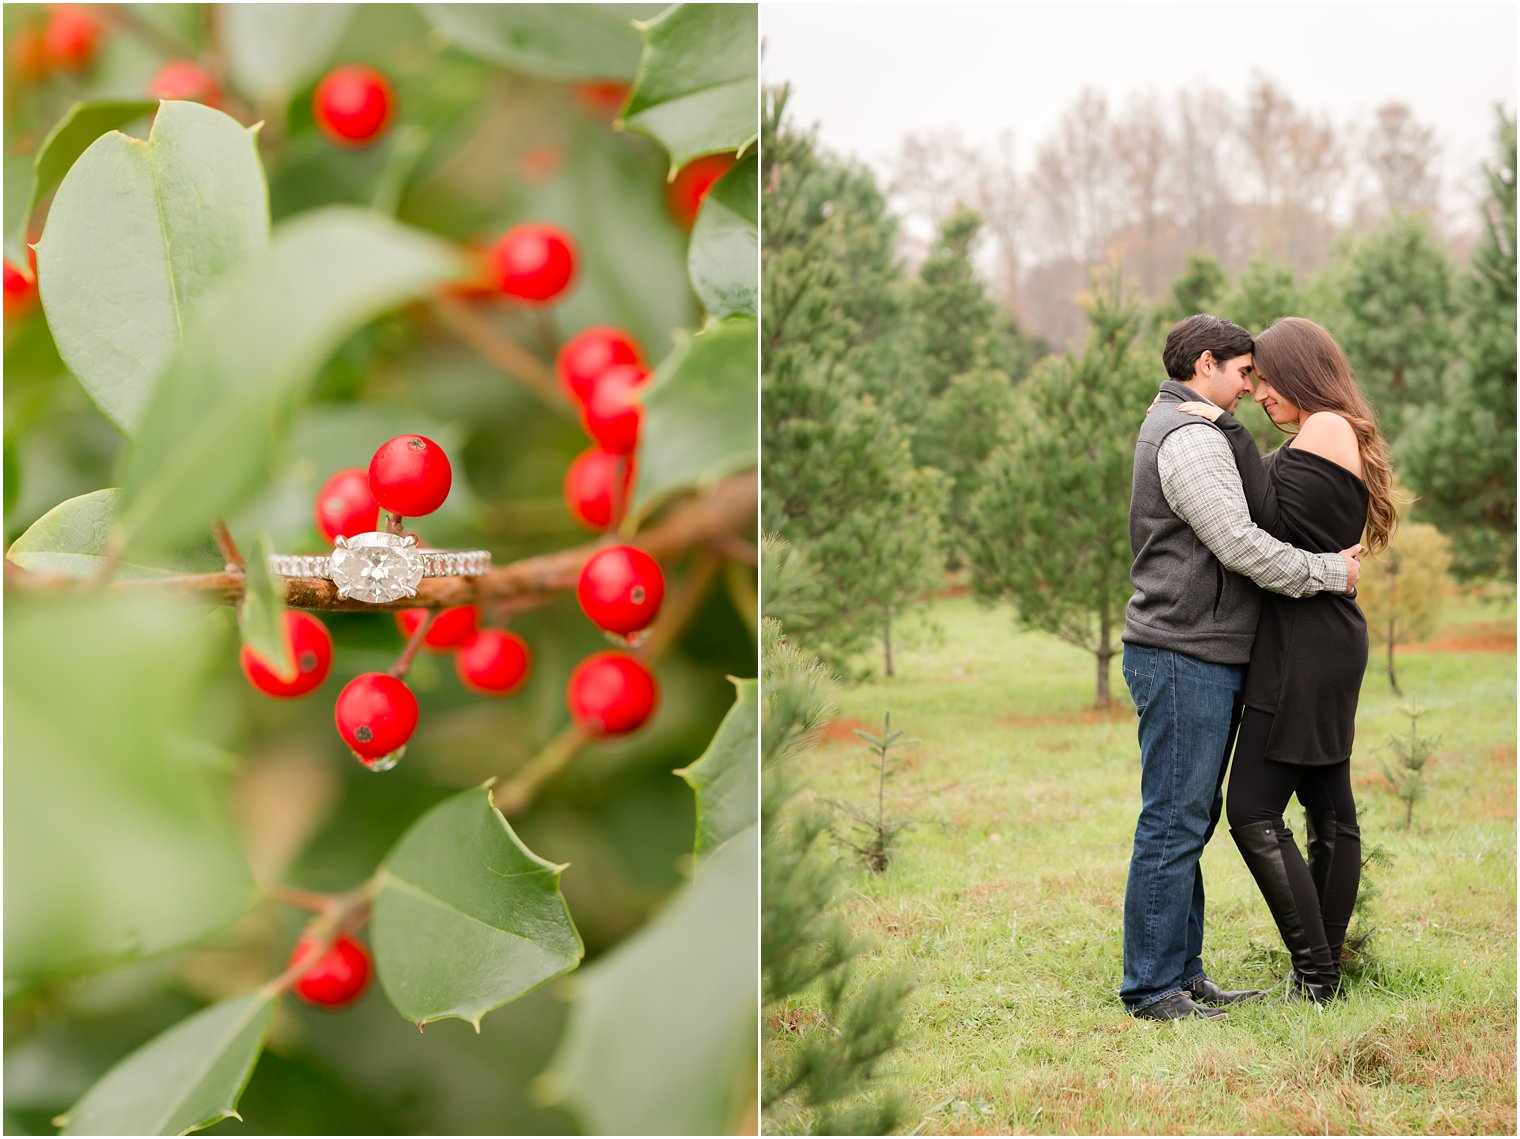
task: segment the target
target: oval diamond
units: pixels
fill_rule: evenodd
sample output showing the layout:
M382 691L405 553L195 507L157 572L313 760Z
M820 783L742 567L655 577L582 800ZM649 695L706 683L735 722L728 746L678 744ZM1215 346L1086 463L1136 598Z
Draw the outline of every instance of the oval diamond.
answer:
M345 544L334 550L331 560L331 577L341 596L372 603L387 602L414 595L423 575L423 558L414 543L398 535L371 532L347 538Z

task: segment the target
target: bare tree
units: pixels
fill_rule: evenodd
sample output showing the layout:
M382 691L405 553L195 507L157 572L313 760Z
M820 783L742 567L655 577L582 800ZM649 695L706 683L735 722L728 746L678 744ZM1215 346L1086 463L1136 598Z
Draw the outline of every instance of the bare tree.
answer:
M969 205L968 192L977 164L976 150L963 139L955 127L927 135L908 134L904 137L892 165L889 191L899 213L906 220L923 224L931 234L937 230L939 222L959 204Z
M1333 220L1337 199L1344 196L1346 167L1341 146L1334 127L1325 116L1315 117L1295 112L1286 127L1284 166L1288 178L1279 207L1283 215L1282 231L1284 243L1280 256L1301 274L1319 270L1328 260L1336 227Z
M1259 190L1258 202L1270 212L1278 206L1288 180L1287 160L1289 152L1288 137L1297 118L1297 111L1288 95L1260 73L1255 73L1246 97L1245 110L1239 122L1240 133L1246 149L1246 167L1254 174Z
M1378 107L1363 139L1361 154L1373 183L1371 200L1360 203L1359 220L1374 223L1395 214L1423 212L1435 218L1440 197L1440 181L1437 166L1439 150L1434 131L1416 121L1410 108L1401 102L1389 102Z
M1114 159L1114 129L1105 97L1094 88L1085 88L1072 106L1063 113L1051 138L1041 146L1030 183L1033 207L1040 223L1035 231L1049 239L1041 243L1047 256L1073 258L1091 267L1099 264L1121 221L1122 176Z
M993 256L991 278L1006 308L1021 315L1023 310L1023 248L1026 205L1025 188L1016 171L1013 133L1005 130L999 133L994 147L976 167L975 198L972 204L982 218Z
M1168 281L1161 279L1161 242L1166 204L1164 198L1169 165L1174 149L1163 115L1159 97L1147 93L1133 101L1114 126L1114 150L1124 177L1127 221L1135 228L1138 248L1128 260L1133 265L1143 294L1152 298L1158 296Z
M1006 308L1020 312L1023 259L1022 237L1024 208L1023 188L1016 171L1012 132L1001 131L992 147L979 147L966 141L954 127L928 135L906 135L893 164L890 189L897 211L921 237L903 251L912 265L922 261L942 221L961 205L971 208L982 217L989 242L988 274Z
M1237 147L1233 145L1238 132L1237 111L1227 96L1217 89L1198 88L1178 92L1175 105L1174 157L1168 172L1167 182L1173 213L1182 228L1188 248L1213 251L1222 265L1239 263L1245 250L1237 249L1234 226L1235 202L1230 188L1237 182L1232 175Z

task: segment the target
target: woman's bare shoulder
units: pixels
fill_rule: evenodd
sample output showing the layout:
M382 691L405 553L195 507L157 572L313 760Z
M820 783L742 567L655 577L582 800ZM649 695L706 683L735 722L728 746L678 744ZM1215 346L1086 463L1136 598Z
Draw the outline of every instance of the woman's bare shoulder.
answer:
M1337 463L1360 476L1362 472L1360 449L1354 429L1345 417L1335 411L1319 411L1306 416L1291 444L1293 448L1312 452Z

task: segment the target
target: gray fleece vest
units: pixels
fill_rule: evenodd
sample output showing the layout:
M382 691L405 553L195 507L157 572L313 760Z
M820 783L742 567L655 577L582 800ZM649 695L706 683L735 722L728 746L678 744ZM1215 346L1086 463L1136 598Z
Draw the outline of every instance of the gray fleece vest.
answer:
M1133 560L1131 579L1136 591L1128 604L1123 642L1169 649L1214 663L1243 664L1249 660L1261 603L1258 587L1246 577L1227 571L1184 521L1172 511L1163 494L1158 466L1158 452L1164 437L1183 426L1205 424L1216 430L1209 421L1174 410L1176 403L1203 398L1184 385L1168 379L1160 388L1161 404L1146 417L1136 444L1129 526Z

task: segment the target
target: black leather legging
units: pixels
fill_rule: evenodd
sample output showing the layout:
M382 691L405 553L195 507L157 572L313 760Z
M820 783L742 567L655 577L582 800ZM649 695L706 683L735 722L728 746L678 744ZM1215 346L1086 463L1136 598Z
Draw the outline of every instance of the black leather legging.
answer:
M1333 765L1309 766L1266 760L1265 751L1273 716L1249 707L1243 712L1225 801L1227 818L1232 829L1262 822L1283 823L1283 813L1295 793L1309 818L1309 864L1294 854L1287 857L1289 877L1300 911L1319 910L1332 958L1337 964L1359 886L1362 847L1351 786L1349 759Z

